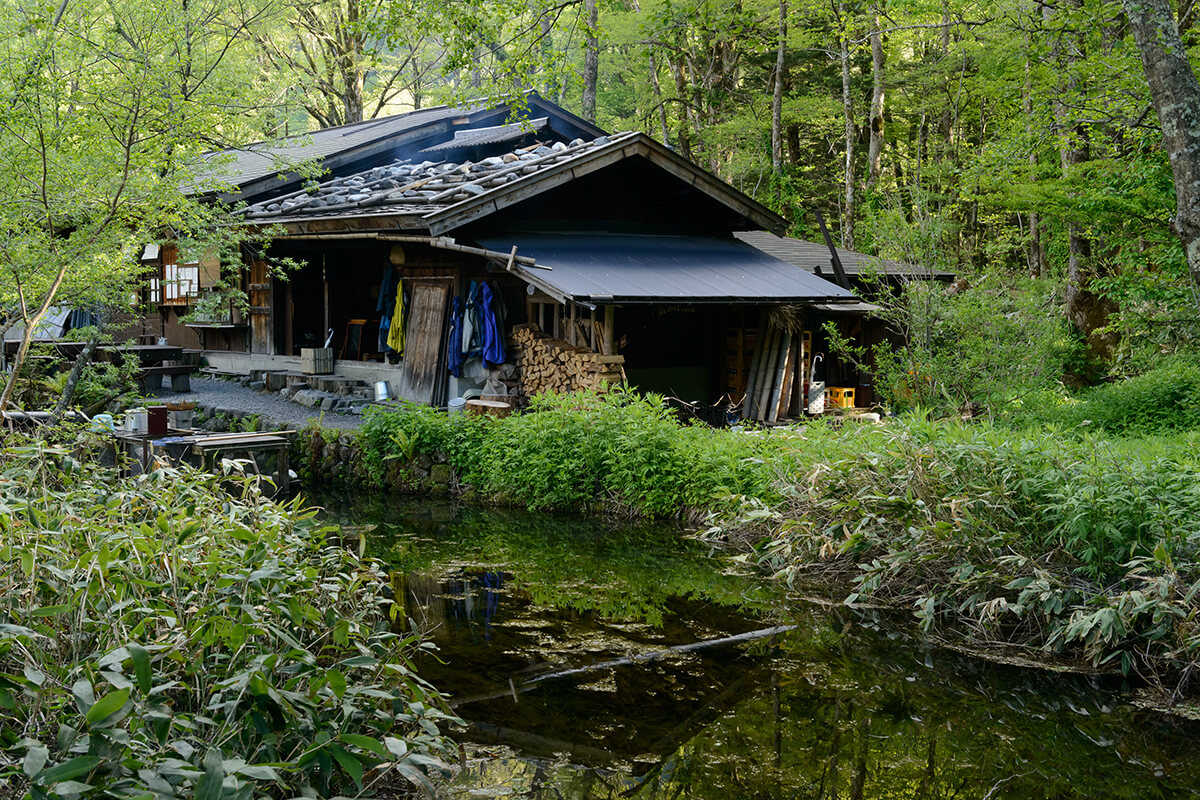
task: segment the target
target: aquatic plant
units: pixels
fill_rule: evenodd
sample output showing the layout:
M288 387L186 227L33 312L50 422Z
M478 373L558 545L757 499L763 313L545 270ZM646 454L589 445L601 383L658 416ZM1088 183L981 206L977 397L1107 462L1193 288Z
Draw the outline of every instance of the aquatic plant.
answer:
M277 504L261 496L251 480L232 493L221 488L238 479L236 465L226 461L222 477L169 468L130 478L78 458L72 448L41 441L22 444L9 439L0 453L0 784L34 800L56 797L238 798L331 795L372 790L382 785L422 784L450 745L440 731L449 718L437 692L415 674L408 659L425 644L392 615L386 572L338 539L339 530L322 525L297 502Z

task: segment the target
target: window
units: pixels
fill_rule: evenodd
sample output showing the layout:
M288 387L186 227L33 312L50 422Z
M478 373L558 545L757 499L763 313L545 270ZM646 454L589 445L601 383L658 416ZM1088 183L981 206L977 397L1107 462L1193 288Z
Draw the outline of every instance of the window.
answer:
M190 298L198 296L199 282L199 264L195 262L181 265L163 263L162 298L161 303L165 305L187 305Z

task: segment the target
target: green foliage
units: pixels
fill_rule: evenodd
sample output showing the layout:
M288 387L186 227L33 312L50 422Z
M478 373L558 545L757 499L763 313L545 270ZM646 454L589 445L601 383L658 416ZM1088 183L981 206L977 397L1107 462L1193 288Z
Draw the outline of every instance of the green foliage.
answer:
M1077 397L1061 402L1050 396L1044 398L1044 405L1017 416L1017 420L1044 419L1069 427L1085 426L1101 430L1116 436L1145 436L1200 429L1200 362L1193 358L1176 357L1164 361L1160 366L1141 375L1080 392Z
M247 798L369 792L380 779L423 784L449 746L439 727L448 721L437 693L414 673L408 658L423 645L417 635L402 633L404 620L392 620L386 572L337 541L338 530L320 525L298 502L275 504L258 495L253 481L234 496L221 489L223 477L166 469L132 479L75 459L67 449L38 442L23 445L10 440L0 455L0 784L22 788L32 800L64 797Z
M1102 662L1142 648L1141 659L1161 666L1179 658L1193 660L1200 645L1200 564L1194 559L1200 538L1200 463L1195 438L1159 447L1066 435L1056 429L1021 431L916 418L872 431L860 431L840 439L840 455L809 461L786 503L773 506L748 498L738 521L713 527L713 534L768 520L769 531L759 554L765 565L795 581L816 564L838 564L855 585L849 602L872 598L910 607L926 629L963 621L976 628L976 636L1078 652Z
M921 407L950 412L972 405L994 414L1029 394L1059 387L1065 368L1082 358L1082 344L1070 332L1061 314L1055 289L1049 282L1033 279L984 277L976 284L961 288L918 279L904 284L898 292L884 286L869 295L889 328L902 334L902 341L883 340L870 351L855 347L831 322L825 326L831 349L849 356L873 373L876 390L896 411Z
M753 465L765 438L733 431L681 426L659 396L616 390L605 394L585 393L537 396L526 414L499 419L470 415L451 416L412 404L371 412L360 432L364 469L373 486L388 486L391 465L405 466L417 455L444 457L462 482L482 496L535 509L574 509L598 507L651 516L672 516L688 508L707 507L729 492L771 495L771 477Z
M90 415L96 413L113 403L124 406L138 394L138 378L141 368L138 356L128 353L123 355L119 362L90 362L83 370L75 392L75 403Z

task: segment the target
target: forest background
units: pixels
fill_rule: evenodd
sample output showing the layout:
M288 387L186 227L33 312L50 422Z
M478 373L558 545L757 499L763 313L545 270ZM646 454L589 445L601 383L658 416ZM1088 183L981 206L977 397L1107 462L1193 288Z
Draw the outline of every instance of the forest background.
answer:
M818 211L842 246L913 265L913 277L948 271L961 277L952 292L918 279L898 295L880 292L884 317L910 342L906 352L849 353L871 362L891 403L999 406L1041 391L1144 373L1168 357L1200 350L1200 126L1200 88L1185 56L1199 43L1192 2L1069 0L939 0L494 0L448 3L419 0L202 0L85 4L59 3L5 5L0 137L6 169L0 187L10 202L0 215L0 326L36 321L62 292L78 305L119 305L139 275L135 249L165 229L228 252L247 245L245 231L219 224L221 211L197 202L195 189L218 186L204 152L447 102L520 97L530 88L610 130L642 129L792 220L792 235L819 240Z
M1190 197L1177 198L1169 154L1186 148L1163 134L1158 113L1178 116L1187 109L1163 103L1147 39L1178 32L1181 50L1198 45L1193 3L1122 5L1094 0L963 2L808 0L590 0L464 4L448 13L394 3L323 0L298 9L284 37L269 32L256 38L262 80L275 83L279 118L268 134L347 122L425 104L534 89L609 130L644 130L794 221L790 234L820 241L817 213L829 221L840 246L912 264L915 278L933 271L957 273L962 297L946 301L917 286L883 313L918 349L890 367L892 372L927 374L939 391L919 400L994 401L994 382L1020 375L1021 391L1142 373L1168 356L1200 347L1197 291L1186 262ZM890 396L908 395L893 377ZM1163 29L1145 31L1156 12Z

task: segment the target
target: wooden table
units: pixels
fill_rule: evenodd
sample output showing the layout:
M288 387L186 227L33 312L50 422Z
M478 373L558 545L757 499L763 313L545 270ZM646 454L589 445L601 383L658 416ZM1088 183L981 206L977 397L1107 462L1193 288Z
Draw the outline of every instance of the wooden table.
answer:
M144 367L162 364L164 361L181 359L184 348L178 346L151 344L121 345L102 345L96 347L95 352L97 357L112 360L114 355L119 356L125 353L137 355L140 365ZM38 339L32 342L38 345L53 345L58 355L66 360L74 360L82 352L85 342L59 339L48 340ZM20 341L4 341L5 355L14 355L19 347Z
M289 439L283 434L211 434L206 432L171 430L165 435L117 431L112 435L118 448L136 458L144 473L152 470L155 452L162 452L173 464L184 463L190 453L198 458L200 468L210 468L210 457L224 457L228 454L245 454L255 475L260 475L255 456L260 453L274 453L276 458L276 473L274 477L276 492L285 494L290 491L289 456Z

